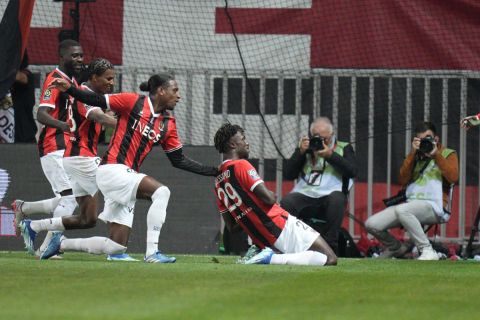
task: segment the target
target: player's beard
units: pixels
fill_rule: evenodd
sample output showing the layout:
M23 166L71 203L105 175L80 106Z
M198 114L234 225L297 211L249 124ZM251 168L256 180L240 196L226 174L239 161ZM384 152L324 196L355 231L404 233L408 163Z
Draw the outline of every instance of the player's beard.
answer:
M81 75L83 70L85 70L85 66L82 64L80 69L75 68L74 66L74 62L72 61L68 62L70 63L65 64L65 68L67 72L67 75L72 76L78 79Z

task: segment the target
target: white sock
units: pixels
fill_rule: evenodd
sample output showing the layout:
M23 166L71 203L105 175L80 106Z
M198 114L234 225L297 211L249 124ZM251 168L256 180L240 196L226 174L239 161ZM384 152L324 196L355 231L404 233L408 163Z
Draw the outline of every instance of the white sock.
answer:
M152 203L148 211L147 216L147 226L146 249L146 256L154 254L158 249L158 242L162 226L165 221L166 215L166 210L168 203L170 195L170 191L167 186L162 186L153 193L152 197Z
M270 264L276 264L297 265L314 265L323 266L327 261L327 257L325 254L315 251L304 251L304 252L285 254L273 254L271 259Z
M60 217L73 214L77 205L77 203L74 196L72 195L68 195L66 196L62 196L53 212L53 216L56 217Z
M30 226L35 232L46 231L64 231L65 229L61 217L57 217L55 218L36 220L32 220L30 224Z
M115 242L108 238L104 237L97 237L71 239L63 238L60 247L60 251L81 251L86 252L92 254L121 254L125 252L127 248Z
M59 201L60 201L60 197L56 197L54 198L32 202L24 202L21 206L21 212L26 216L38 214L52 214L54 210L57 206Z

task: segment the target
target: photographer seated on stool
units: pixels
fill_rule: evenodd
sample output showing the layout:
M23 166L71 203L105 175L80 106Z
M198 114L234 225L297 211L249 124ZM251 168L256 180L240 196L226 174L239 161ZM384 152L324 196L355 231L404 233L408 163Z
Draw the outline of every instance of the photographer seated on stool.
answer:
M336 253L338 248L338 236L344 216L345 207L347 203L347 194L353 183L353 179L357 173L357 168L354 150L350 144L336 139L331 121L325 117L319 117L313 121L310 127L310 137L302 137L291 158L286 161L283 172L284 178L289 180L298 179L292 191L281 200L280 204L286 211L310 224L312 218L324 221L317 230Z
M385 258L401 257L407 252L407 247L389 233L388 229L402 226L408 233L421 254L417 260L439 260L438 255L431 245L421 225L428 225L448 222L451 214L444 209L447 204L450 185L458 181L458 160L456 152L441 145L434 125L430 122L419 122L415 128L415 136L412 143L412 150L403 162L399 176L399 182L405 189L404 197L397 196L384 200L389 207L369 218L365 223L367 231L377 238L387 248L379 257Z

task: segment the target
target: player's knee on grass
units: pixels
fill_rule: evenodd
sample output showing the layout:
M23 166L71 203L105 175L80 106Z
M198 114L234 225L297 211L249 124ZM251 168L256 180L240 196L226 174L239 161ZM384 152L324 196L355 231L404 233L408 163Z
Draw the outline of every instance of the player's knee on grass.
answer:
M324 239L319 235L319 236L314 242L310 248L310 250L317 251L326 255L327 257L327 261L324 265L337 265L337 257L333 250L332 249Z

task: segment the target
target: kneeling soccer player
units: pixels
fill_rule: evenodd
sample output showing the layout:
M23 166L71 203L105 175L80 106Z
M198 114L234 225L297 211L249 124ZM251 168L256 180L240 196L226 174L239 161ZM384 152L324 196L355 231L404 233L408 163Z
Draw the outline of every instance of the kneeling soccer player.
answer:
M246 264L277 264L300 265L337 265L337 256L319 233L290 214L277 204L273 192L268 189L252 165L247 161L249 154L249 145L245 138L244 131L240 126L226 123L215 134L214 141L216 149L223 154L225 161L221 164L220 172L215 181L215 190L218 198L217 205L229 229L238 225L248 233L254 243L264 250L247 261ZM269 248L273 248L280 253L276 253Z

